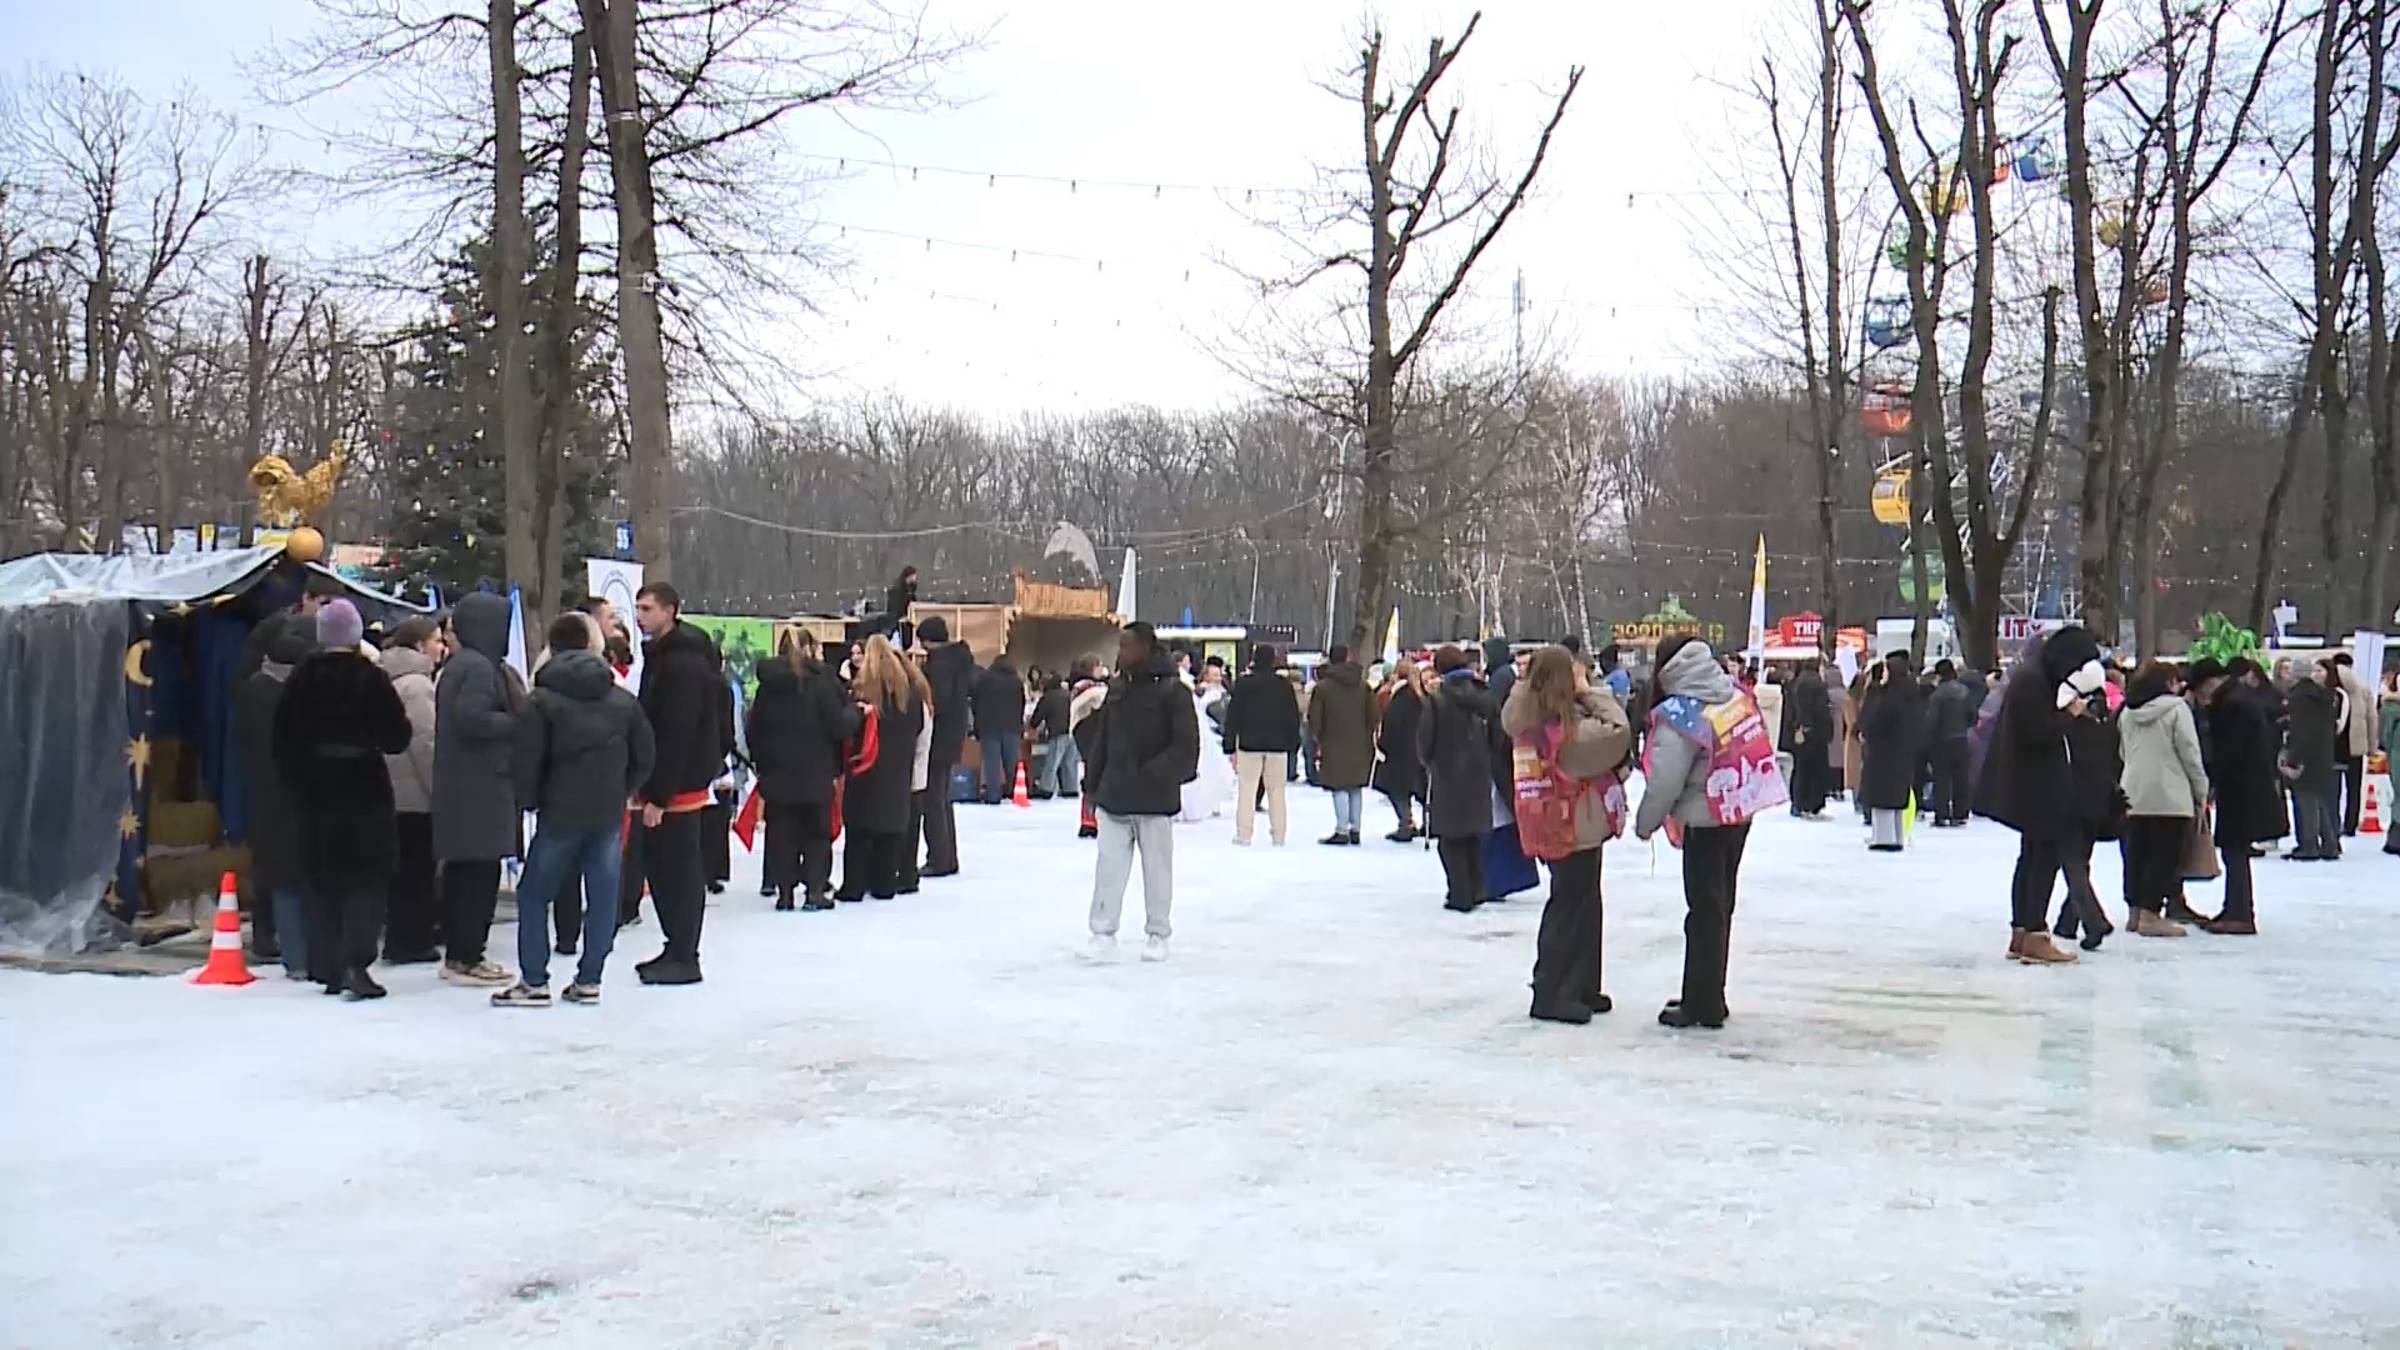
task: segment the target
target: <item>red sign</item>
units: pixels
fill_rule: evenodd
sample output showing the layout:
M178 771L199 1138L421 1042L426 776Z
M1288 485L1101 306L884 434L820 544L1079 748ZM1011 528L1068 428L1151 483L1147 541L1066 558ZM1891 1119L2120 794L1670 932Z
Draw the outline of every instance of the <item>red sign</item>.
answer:
M1812 612L1782 617L1777 622L1778 645L1786 647L1816 647L1820 645L1822 633L1822 618Z

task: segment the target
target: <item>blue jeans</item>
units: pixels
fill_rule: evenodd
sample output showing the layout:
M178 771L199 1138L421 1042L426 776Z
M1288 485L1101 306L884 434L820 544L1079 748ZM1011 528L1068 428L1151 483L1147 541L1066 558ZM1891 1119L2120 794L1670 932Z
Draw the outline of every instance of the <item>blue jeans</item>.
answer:
M288 975L303 979L308 974L308 947L306 890L296 884L273 887L271 898L281 963Z
M1331 790L1336 817L1336 827L1338 831L1356 835L1360 829L1363 789L1354 787Z
M986 803L995 804L1011 800L1021 744L1021 733L1012 731L981 735L984 796Z
M547 988L550 950L550 906L566 876L581 873L585 903L581 948L577 960L576 983L598 985L615 936L621 839L618 826L584 830L539 827L529 847L516 892L518 944L522 983L532 988Z
M1040 782L1036 784L1062 797L1077 796L1080 791L1080 759L1079 748L1071 735L1052 736L1046 743L1048 753L1041 762Z

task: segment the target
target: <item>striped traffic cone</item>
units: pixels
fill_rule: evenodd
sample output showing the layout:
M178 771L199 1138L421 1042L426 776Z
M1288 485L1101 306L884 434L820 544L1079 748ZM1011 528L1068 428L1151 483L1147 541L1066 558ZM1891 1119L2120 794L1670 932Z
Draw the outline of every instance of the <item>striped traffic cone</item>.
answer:
M1021 760L1017 766L1012 800L1015 806L1029 808L1031 804L1026 766Z
M194 974L191 982L202 985L246 985L255 981L244 959L235 873L228 871L223 873L209 957L203 968Z
M2363 835L2378 835L2385 832L2380 818L2382 813L2378 779L2374 776L2367 776L2364 780L2364 792L2359 833Z

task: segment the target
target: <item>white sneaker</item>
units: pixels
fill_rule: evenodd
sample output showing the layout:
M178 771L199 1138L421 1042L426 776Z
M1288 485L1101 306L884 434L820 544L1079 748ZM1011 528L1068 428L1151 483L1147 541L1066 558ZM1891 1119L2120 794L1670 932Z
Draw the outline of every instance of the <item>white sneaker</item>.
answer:
M1234 845L1238 847L1247 848L1252 846L1252 839L1236 836L1232 841Z
M1168 941L1164 938L1153 936L1147 939L1140 959L1145 962L1165 962L1168 958Z
M472 987L505 987L515 983L515 976L505 968L487 959L470 968L445 961L440 973L441 981Z
M1116 959L1117 943L1115 935L1094 933L1089 937L1085 954L1086 959L1095 962L1107 962Z

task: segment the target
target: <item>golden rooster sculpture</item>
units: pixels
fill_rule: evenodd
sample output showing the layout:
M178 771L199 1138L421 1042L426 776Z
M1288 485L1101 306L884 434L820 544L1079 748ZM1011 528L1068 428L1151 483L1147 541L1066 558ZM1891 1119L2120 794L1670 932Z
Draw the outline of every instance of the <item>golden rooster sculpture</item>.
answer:
M297 472L281 456L269 455L255 463L247 479L258 495L258 513L261 524L285 529L320 516L334 495L346 456L338 447L304 473Z

